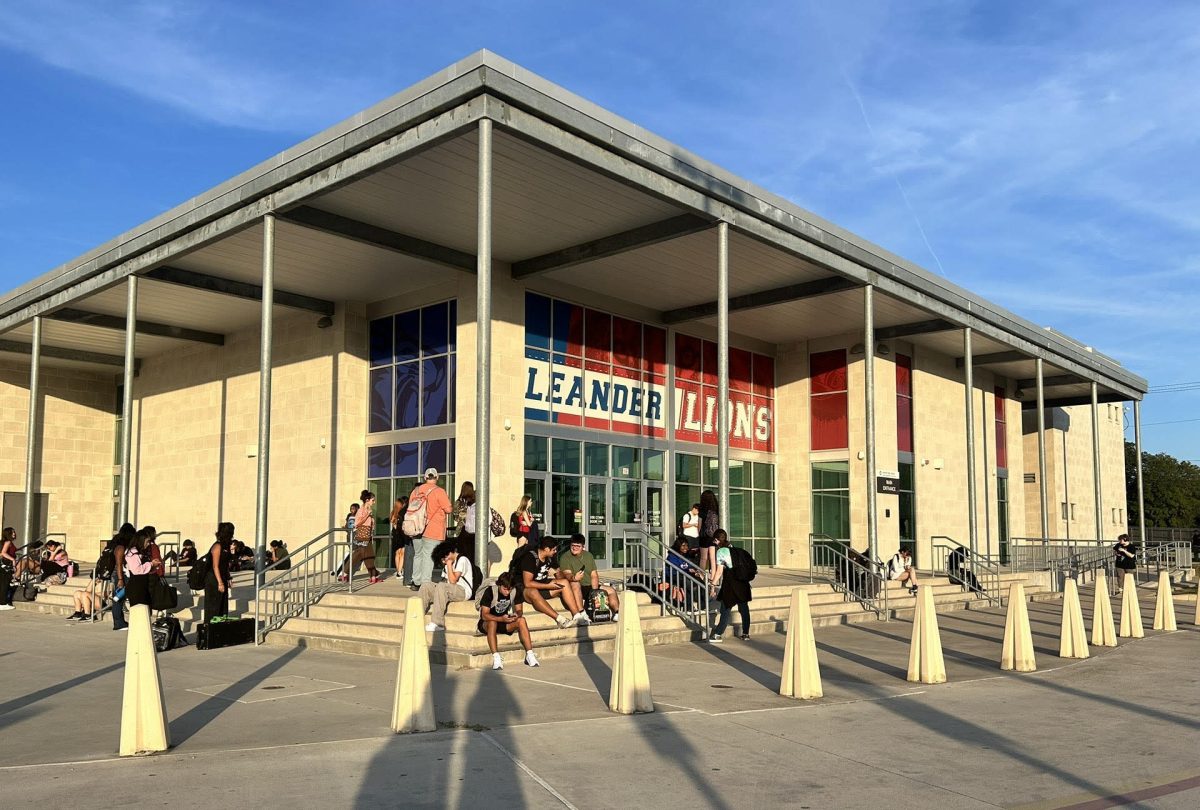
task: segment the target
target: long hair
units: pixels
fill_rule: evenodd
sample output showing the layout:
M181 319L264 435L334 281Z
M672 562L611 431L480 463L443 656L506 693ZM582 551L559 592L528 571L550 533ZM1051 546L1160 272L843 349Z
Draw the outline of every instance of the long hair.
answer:
M710 490L704 490L701 494L699 506L702 514L710 511L719 514L719 505L715 494Z
M227 548L234 538L235 532L235 527L233 523L229 522L222 522L217 525L216 538L218 543Z
M116 544L128 549L134 542L136 531L135 527L131 524L127 522L120 526L113 538Z
M462 501L469 505L474 504L476 499L475 488L472 482L468 481L464 481L460 489L458 500Z
M396 498L389 517L389 523L395 524L400 520L407 509L408 501L408 496L402 495Z
M153 538L152 527L145 527L136 531L130 548L136 550L140 556L145 550L149 543Z
M532 496L528 494L524 494L521 499L517 510L518 514L524 515L528 513L530 504L532 501Z
M0 542L11 542L15 543L17 535L16 531L14 527L5 527L0 538Z

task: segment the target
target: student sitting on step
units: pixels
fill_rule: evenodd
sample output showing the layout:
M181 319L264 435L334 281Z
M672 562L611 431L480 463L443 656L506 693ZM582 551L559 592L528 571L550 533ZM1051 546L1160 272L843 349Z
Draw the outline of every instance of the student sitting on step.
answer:
M109 583L108 579L101 579L98 583L94 577L87 587L78 589L72 594L75 611L68 619L68 621L90 622L99 619L106 599Z
M889 561L887 568L888 579L902 584L906 583L911 594L916 595L918 586L915 569L911 566L911 555L908 549L902 547Z
M520 600L552 619L562 628L588 623L581 604L576 601L574 592L555 578L558 565L558 541L548 536L539 539L535 545L520 546L510 564L510 572L520 579L518 586ZM571 618L559 616L556 610L550 606L548 600L555 597L560 597Z
M477 600L480 616L477 628L480 633L486 635L493 657L492 670L503 670L503 664L498 649L498 634L503 633L510 636L516 631L526 652L524 663L532 668L540 665L533 651L528 625L522 614L523 606L517 598L513 575L505 571L492 583L484 587Z
M418 590L418 595L422 601L423 609L430 612L430 621L424 629L429 632L444 629L446 613L451 602L470 600L474 593L473 569L468 558L459 554L456 539L444 540L435 547L432 555L433 561L444 565L446 580L438 582L424 581Z

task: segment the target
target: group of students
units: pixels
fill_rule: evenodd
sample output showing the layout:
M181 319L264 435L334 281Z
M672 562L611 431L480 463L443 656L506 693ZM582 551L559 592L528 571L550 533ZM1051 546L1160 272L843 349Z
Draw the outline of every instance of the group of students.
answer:
M17 533L14 527L5 527L0 534L0 610L13 610L12 601L18 583L25 579L36 580L35 588L43 591L53 579L63 583L77 566L70 560L65 544L55 540L49 540L40 546L42 553L36 557L32 554L20 555L21 550L17 545Z

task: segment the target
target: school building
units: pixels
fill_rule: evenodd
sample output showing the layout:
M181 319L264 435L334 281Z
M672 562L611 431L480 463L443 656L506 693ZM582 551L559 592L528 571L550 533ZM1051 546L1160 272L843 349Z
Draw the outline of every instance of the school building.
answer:
M363 486L377 492L382 511L428 467L437 467L452 498L464 480L506 518L527 492L550 534L583 533L603 565L620 566L626 535L673 536L678 518L708 487L719 494L725 527L763 563L805 568L811 536L841 539L885 557L904 542L923 560L935 535L1002 556L1014 537L1110 538L1125 529L1124 402L1136 422L1147 382L1096 350L1023 319L488 52L480 52L13 291L0 300L0 475L4 521L27 536L64 531L73 547L93 546L125 519L206 541L219 521L233 521L245 540L286 539L293 547L338 525Z

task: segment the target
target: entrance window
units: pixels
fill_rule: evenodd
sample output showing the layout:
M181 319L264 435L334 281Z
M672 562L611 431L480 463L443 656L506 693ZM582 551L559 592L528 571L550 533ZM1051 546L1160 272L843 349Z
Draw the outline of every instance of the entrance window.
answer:
M544 472L548 471L548 452L547 448L548 440L544 437L526 435L524 446L524 470Z
M580 442L560 439L551 440L552 449L551 466L552 472L579 475L581 466L580 451Z
M607 477L609 473L609 446L605 444L586 443L584 453L584 475Z
M367 464L366 487L376 495L374 515L376 519L375 537L386 537L391 530L387 519L396 497L409 495L414 488L424 480L420 476L426 468L433 467L441 474L437 484L445 489L452 502L457 497L456 476L454 471L455 439L437 439L426 441L367 447ZM377 543L377 565L386 567L389 548L387 543ZM448 517L448 528L454 528L453 519ZM348 502L338 507L348 511Z
M380 432L454 423L456 416L454 381L455 374L457 309L456 301L452 300L371 321L369 328L370 393L369 432Z
M999 470L997 478L997 524L999 544L1000 562L1007 565L1009 553L1009 525L1008 502L1008 481L1007 470Z
M730 477L729 514L724 516L721 522L734 544L749 551L760 564L775 564L774 469L773 464L737 459L730 459ZM695 503L699 502L701 493L705 488L717 492L719 467L716 458L677 453L675 462L676 476L676 521Z
M582 505L579 476L553 475L551 479L550 534L559 537L564 537L580 531L582 523Z
M612 450L613 466L613 473L614 477L641 479L641 451L637 448L614 446Z
M841 462L822 462L813 464L812 472L813 522L813 532L837 540L850 541L849 462Z

